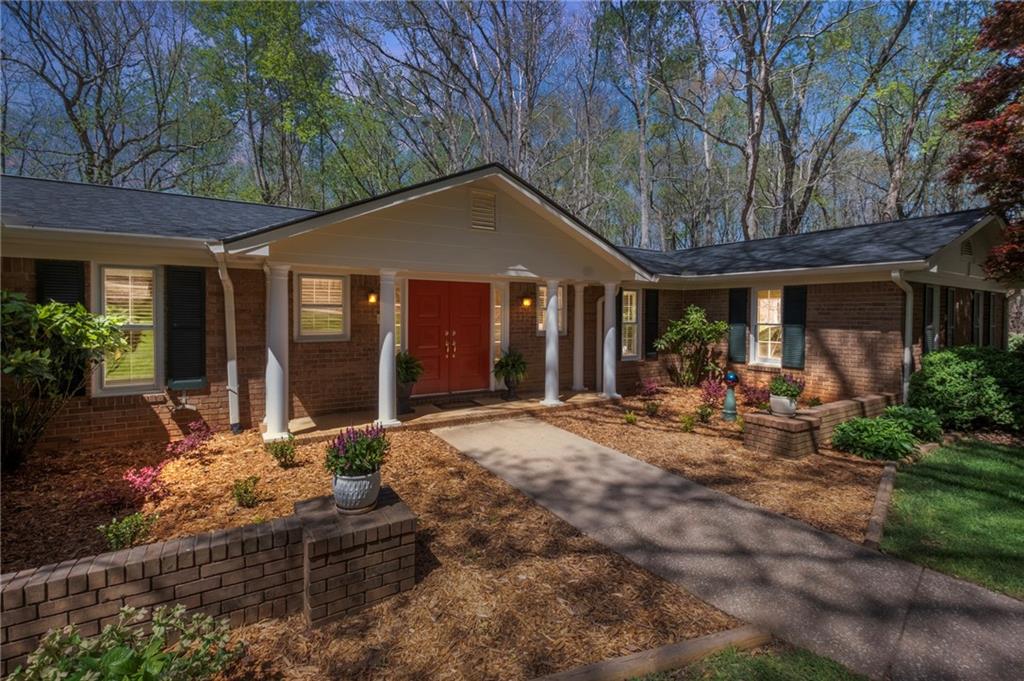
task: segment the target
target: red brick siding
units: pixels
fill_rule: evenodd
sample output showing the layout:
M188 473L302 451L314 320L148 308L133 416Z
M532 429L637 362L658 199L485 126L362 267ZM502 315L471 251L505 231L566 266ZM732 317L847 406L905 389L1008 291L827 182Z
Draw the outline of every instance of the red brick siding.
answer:
M536 391L544 389L545 373L545 335L537 333L536 311L537 301L535 283L514 282L509 285L509 345L523 354L527 364L527 376L520 388L524 391ZM567 333L559 337L559 382L561 390L568 390L572 383L573 317L575 306L573 286L566 286L567 307L566 312ZM534 304L525 308L521 303L524 297L530 297Z

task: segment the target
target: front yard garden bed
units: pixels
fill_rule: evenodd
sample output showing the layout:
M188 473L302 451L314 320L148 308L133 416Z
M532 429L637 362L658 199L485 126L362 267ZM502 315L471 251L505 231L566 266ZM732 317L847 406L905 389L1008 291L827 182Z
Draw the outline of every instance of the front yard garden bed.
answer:
M709 424L694 423L692 432L688 432L692 417L701 402L700 390L693 388L664 387L652 398L628 397L620 405L606 404L568 412L541 415L547 422L707 486L860 543L864 538L882 471L879 463L833 454L810 454L801 458L784 458L744 448L739 424L721 421L718 407ZM657 414L648 416L644 405L653 400L660 402ZM627 423L626 412L636 414L636 424ZM740 406L741 419L746 408Z
M288 678L529 678L734 627L739 622L588 539L427 432L393 432L393 448L382 475L419 517L415 587L362 613L310 633L299 616L266 621L236 630L235 636L249 643L249 653L231 674L236 678L282 675ZM188 455L173 459L163 468L166 496L138 507L159 514L150 540L164 539L291 514L293 502L328 493L329 477L322 467L323 443L297 446L295 467L280 468L253 432L238 436L216 435L202 456ZM160 444L90 452L37 453L15 474L5 475L3 502L3 571L107 550L95 526L110 520L104 491L118 483L125 468L159 464L166 456ZM258 475L260 500L254 508L239 508L232 496L233 480Z

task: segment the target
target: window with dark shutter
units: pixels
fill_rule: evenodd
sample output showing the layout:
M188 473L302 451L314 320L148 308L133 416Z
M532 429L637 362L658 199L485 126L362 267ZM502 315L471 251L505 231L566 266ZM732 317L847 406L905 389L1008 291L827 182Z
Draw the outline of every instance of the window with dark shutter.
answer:
M616 349L616 359L621 359L622 355L622 326L623 296L622 290L620 289L616 296L616 307L615 311L617 348Z
M926 353L936 350L936 322L934 314L935 310L935 287L929 286L924 286L923 314L922 343L922 350Z
M85 262L78 261L37 260L35 264L36 268L36 299L38 303L45 303L51 301L73 305L77 303L85 304Z
M729 290L728 347L728 357L730 362L743 363L747 362L748 325L749 303L749 288L734 288Z
M782 367L786 368L803 369L805 361L805 334L807 286L790 286L783 288L782 313L783 330L782 353Z
M955 288L946 288L946 347L954 347L956 343L955 333L956 315L955 292Z
M643 324L644 328L644 352L647 359L656 359L658 353L654 346L655 342L659 336L659 289L644 289L644 296Z
M993 293L987 291L985 307L988 313L988 320L986 331L985 345L995 347L997 343L996 323L996 318L994 306L995 297Z
M165 304L167 332L166 349L167 386L175 390L186 390L202 388L206 385L205 364L205 270L201 268L167 267L165 271Z

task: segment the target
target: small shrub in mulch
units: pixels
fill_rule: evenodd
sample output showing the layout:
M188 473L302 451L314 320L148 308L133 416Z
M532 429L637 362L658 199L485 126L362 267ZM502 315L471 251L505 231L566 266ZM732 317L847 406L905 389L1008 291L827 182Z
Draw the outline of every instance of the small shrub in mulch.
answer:
M767 409L770 402L770 392L768 388L763 386L742 384L739 388L743 398L743 405L748 406L755 407L759 409Z
M636 425L638 422L638 418L636 414L630 410L625 411L624 419L625 423L629 425Z
M149 514L141 512L137 512L120 519L114 518L108 524L100 525L97 529L105 538L110 550L118 550L138 545L145 542L158 518L158 514Z
M679 417L680 429L684 432L693 432L695 428L696 418L693 414L685 414Z
M266 449L268 452L281 468L289 468L295 465L296 461L296 452L294 435L289 434L288 438L272 442L266 444Z
M148 466L137 468L128 468L121 477L138 498L145 500L157 498L166 494L166 484L159 478L167 461L163 461L155 466Z
M205 449L207 445L213 437L213 432L209 425L201 420L195 420L189 424L189 434L180 440L168 444L166 449L168 453L177 456L201 454Z
M659 412L661 405L659 401L652 400L644 403L645 414L650 417L655 417Z
M696 407L695 416L696 420L703 424L709 424L714 414L715 408L712 404L704 403Z
M250 476L248 477L234 480L232 488L232 494L238 506L245 508L254 508L260 501L257 488L260 479L259 476Z

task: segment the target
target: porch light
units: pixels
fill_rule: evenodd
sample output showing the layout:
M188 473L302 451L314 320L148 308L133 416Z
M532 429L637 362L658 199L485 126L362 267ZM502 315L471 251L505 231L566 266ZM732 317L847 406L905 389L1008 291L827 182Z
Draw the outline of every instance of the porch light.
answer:
M378 301L378 293L375 291L370 291L368 295L368 302L371 304L376 304Z
M533 303L533 299L528 296L524 296L521 301L522 307L527 308L531 307Z

